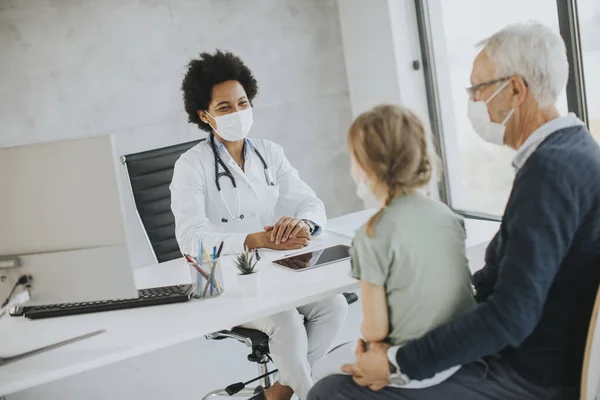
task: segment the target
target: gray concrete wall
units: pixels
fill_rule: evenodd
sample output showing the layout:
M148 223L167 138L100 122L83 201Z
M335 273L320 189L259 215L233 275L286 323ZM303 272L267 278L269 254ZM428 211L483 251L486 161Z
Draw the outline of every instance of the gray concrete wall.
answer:
M272 139L283 146L289 159L326 204L330 217L356 210L360 207L350 176L345 141L346 130L352 120L337 7L335 0L118 0L0 0L0 147L104 134L116 134L117 156L199 138L204 134L186 120L179 87L187 62L201 51L228 50L238 54L254 72L260 86L260 93L255 102L255 123L250 136ZM130 198L126 196L126 216L132 263L136 267L152 263L152 256L145 241Z

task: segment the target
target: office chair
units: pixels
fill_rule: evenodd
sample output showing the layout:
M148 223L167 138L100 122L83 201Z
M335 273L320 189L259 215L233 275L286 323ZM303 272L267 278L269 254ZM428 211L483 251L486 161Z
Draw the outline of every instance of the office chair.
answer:
M130 187L138 216L144 228L146 236L155 256L157 262L161 263L182 257L175 235L175 221L171 209L170 191L169 187L172 180L174 165L181 154L203 141L199 140L157 149L121 156L121 162L126 168L129 178ZM270 360L267 335L257 330L236 327L230 330L219 331L206 336L210 340L234 339L250 348L251 352L248 356L248 360L257 364L260 385L255 388L245 388L244 383L235 383L224 389L211 392L206 395L204 399L216 396L235 395L247 397L271 386L271 381L268 370L268 364ZM358 296L354 293L344 293L349 305L358 300Z
M133 154L121 156L121 162L126 168L129 178L130 187L138 217L141 221L148 241L158 263L164 262L183 257L175 236L175 221L171 209L171 198L169 186L172 180L174 165L178 158L185 152L202 141L199 140Z
M592 400L596 399L597 390L600 394L600 305L600 286L599 286L590 322L584 356L584 362L582 370L582 376L580 400Z

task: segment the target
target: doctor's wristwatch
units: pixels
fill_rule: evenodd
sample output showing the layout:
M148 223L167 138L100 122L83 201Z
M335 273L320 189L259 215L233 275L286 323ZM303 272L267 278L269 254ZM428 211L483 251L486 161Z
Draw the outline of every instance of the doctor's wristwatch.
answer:
M310 234L312 235L314 233L316 226L312 221L306 219L302 219L302 221L306 223L309 228Z

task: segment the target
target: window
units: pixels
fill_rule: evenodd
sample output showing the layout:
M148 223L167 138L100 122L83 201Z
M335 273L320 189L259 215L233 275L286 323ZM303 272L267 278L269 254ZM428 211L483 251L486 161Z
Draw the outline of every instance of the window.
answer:
M583 63L583 71L585 86L587 105L587 112L590 130L593 136L600 142L600 41L597 40L600 38L600 2L597 0L579 0L577 4L578 5L579 27L580 31Z
M514 171L511 162L515 151L486 143L474 133L467 116L467 98L465 87L470 86L469 80L473 61L480 49L475 47L477 43L509 24L534 19L560 32L556 3L545 0L509 0L495 2L476 0L462 0L444 1L428 1L431 38L440 111L441 128L439 132L444 146L447 189L446 197L452 208L500 216L503 212L514 177ZM561 113L568 113L566 92L559 98L558 107Z

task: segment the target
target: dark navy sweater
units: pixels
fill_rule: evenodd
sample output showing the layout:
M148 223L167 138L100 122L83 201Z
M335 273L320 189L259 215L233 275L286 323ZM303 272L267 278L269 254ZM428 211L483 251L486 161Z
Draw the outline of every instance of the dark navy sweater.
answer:
M546 138L518 171L499 231L486 251L486 266L472 277L479 304L475 310L446 325L440 327L399 349L396 358L401 371L411 378L420 380L431 377L436 373L456 365L464 365L489 355L499 353L516 372L532 383L545 386L578 386L580 382L586 337L595 298L600 282L600 148L584 126L561 129Z

